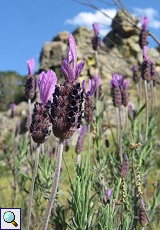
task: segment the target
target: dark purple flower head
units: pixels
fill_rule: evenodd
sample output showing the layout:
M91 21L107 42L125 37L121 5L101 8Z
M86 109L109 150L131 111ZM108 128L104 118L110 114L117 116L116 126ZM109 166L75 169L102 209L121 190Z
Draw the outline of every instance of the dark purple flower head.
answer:
M79 154L83 151L84 147L84 133L86 132L87 128L87 126L84 126L79 129L79 134L76 146L76 153Z
M51 132L50 128L49 130L50 125L50 121L49 112L51 106L51 102L49 100L54 92L56 83L57 83L57 79L56 75L53 70L49 70L48 72L44 72L44 71L39 74L38 85L40 93L40 99L41 103L36 102L34 106L34 108L32 118L32 123L30 129L31 135L34 141L35 142L40 144L46 141Z
M122 97L121 86L124 80L124 76L122 75L118 75L120 74L113 73L112 75L112 79L110 83L111 83L111 88L112 86L111 90L113 105L118 108L119 107L122 105Z
M140 223L143 227L147 225L148 223L147 215L146 214L145 210L143 206L140 206L139 215L139 219Z
M28 75L31 75L29 76L33 75L35 66L35 62L34 58L30 58L27 62L28 70Z
M84 61L83 61L79 64L77 64L77 60L76 45L74 37L71 34L69 37L69 48L68 53L66 59L62 62L61 71L64 76L65 80L63 84L59 85L61 86L56 85L55 91L53 94L53 102L51 105L51 114L50 114L52 125L54 135L59 138L64 139L68 139L73 135L77 128L79 128L81 123L82 114L83 92L80 84L77 80L84 66Z
M151 66L150 59L148 58L146 59L145 57L142 63L141 70L141 75L142 79L147 81L148 83L151 79Z
M100 29L100 27L98 23L96 22L95 22L92 24L95 36L98 36Z
M137 69L135 65L132 65L131 69L133 73L133 80L136 85L139 81L139 78L137 74Z
M30 128L30 132L34 142L38 143L40 144L45 142L48 138L51 132L50 127L50 119L49 114L50 104L48 100L48 103L45 104L36 102L34 105L34 108L32 118L32 122Z
M149 21L148 17L143 17L142 20L142 26L143 30L147 30L147 28Z
M53 93L54 93L56 82L57 84L57 78L55 72L52 70L50 70L47 72L42 71L39 75L38 81L38 85L40 93L40 101L44 104L46 104L50 98L51 98Z
M93 25L94 35L92 39L92 47L94 51L97 51L99 46L101 45L101 40L99 36L99 33L100 29L99 24L95 22L96 23L93 23L92 27Z
M151 79L153 82L153 87L156 87L157 84L160 84L159 80L158 82L158 77L153 61L150 59L149 58L151 69Z
M72 34L70 34L69 39L69 48L68 53L66 59L62 61L61 71L64 77L67 82L75 82L77 80L83 69L85 64L85 62L83 61L78 64L77 63L77 56L76 45L75 40Z
M142 50L144 47L145 46L149 45L148 44L148 39L147 41L148 35L148 34L147 28L149 20L147 17L143 17L145 18L142 18L142 27L141 31L139 35L139 44Z

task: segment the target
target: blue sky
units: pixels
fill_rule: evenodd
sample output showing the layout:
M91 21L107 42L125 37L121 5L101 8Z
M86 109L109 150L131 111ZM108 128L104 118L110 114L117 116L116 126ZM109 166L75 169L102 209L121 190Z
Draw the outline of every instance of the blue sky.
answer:
M110 21L95 10L80 4L73 0L0 0L0 7L1 11L0 16L0 27L1 31L0 48L0 71L13 70L23 75L27 74L27 68L26 61L31 57L35 58L36 62L36 71L38 68L38 60L41 49L46 41L50 41L58 32L65 31L71 32L80 25L92 26L90 25L95 21L99 22L101 27L101 33L104 34L110 30ZM150 19L150 25L149 30L153 33L160 39L160 0L132 0L134 1L126 0L122 0L125 7L131 12L141 17L147 15ZM101 10L102 9L113 18L116 12L116 7L102 3L102 0L92 0L91 2L98 6ZM155 42L150 40L150 46L156 46ZM106 2L111 2L111 0L106 0ZM87 0L82 1L87 2Z

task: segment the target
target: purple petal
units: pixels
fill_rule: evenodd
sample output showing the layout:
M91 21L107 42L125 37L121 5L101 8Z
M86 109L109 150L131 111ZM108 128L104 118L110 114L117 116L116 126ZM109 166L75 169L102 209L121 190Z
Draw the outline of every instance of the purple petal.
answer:
M111 81L111 85L116 87L117 89L119 86L119 84L117 80L113 79Z
M88 93L90 93L92 88L92 80L90 78L88 81Z
M44 72L44 71L39 74L38 85L40 93L40 99L43 104L46 104L47 102L51 97L55 89L55 86L57 82L57 78L55 72L52 70L47 71L49 72Z
M96 89L99 88L99 87L102 83L102 81L100 77L101 76L96 75L92 78L95 80L96 85Z
M83 80L82 83L82 88L85 95L86 97L88 94L88 93L86 89L86 80Z
M82 83L82 88L85 94L86 94L86 80L83 80Z
M112 76L113 84L115 87L122 86L120 85L122 84L124 80L124 76L119 74L113 73ZM117 82L118 82L118 86L117 86ZM112 82L111 83L112 85Z
M69 36L69 49L72 55L73 68L74 72L76 70L77 60L77 59L76 44L75 39L71 33Z
M122 87L123 89L127 89L130 83L130 79L125 79L123 82Z
M146 30L149 22L149 18L147 17L143 17L142 20L142 27L145 31Z
M79 77L84 67L85 63L85 61L83 61L81 62L76 66L76 71L75 76L76 80L78 77L78 75Z
M93 29L96 36L99 34L100 28L99 24L96 22L94 22L92 26L93 26Z
M95 92L96 88L95 87L95 83L94 79L89 79L88 82L88 90L86 90L87 86L86 88L86 82L87 81L83 80L82 85L83 90L86 96L90 95L91 97Z
M120 87L123 83L124 79L124 75L117 75L118 76L117 79Z
M69 63L73 60L71 59L73 59L71 51L69 49L66 60L68 64Z
M97 80L93 77L91 80L91 84L90 95L92 96L95 92L97 88L96 81Z
M74 81L74 73L71 67L67 62L65 59L63 62L62 60L61 72L63 75L66 81L71 81L69 80Z
M27 62L28 69L28 73L29 75L33 75L34 72L35 62L34 58L30 58Z

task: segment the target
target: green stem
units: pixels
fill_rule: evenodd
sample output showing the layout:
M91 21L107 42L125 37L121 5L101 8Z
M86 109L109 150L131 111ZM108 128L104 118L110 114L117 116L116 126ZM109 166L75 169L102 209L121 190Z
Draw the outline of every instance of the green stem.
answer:
M91 140L90 135L90 124L88 124L88 156L90 152L90 138Z
M119 130L120 128L119 137L119 152L120 158L121 164L123 160L122 157L122 118L121 114L122 110L121 112L121 105L119 108Z
M29 127L30 127L32 122L32 118L31 105L31 99L28 99L29 115ZM30 153L32 156L32 140L30 132L29 133L30 147Z
M31 214L32 208L33 198L34 188L35 180L37 175L38 167L39 158L40 148L40 144L37 144L36 157L34 165L34 167L32 179L30 190L29 203L27 218L27 225L26 230L29 230L30 224Z
M30 126L32 122L32 118L31 107L31 99L28 99L28 103L29 111L29 124Z
M148 137L148 131L149 119L149 115L148 100L148 91L147 86L147 82L145 79L145 94L146 108L146 130L145 137L145 141L147 141Z
M47 230L48 225L50 216L51 215L51 211L53 207L57 191L59 181L61 165L62 160L63 148L64 141L65 140L61 139L59 140L59 144L57 148L56 161L56 166L53 179L52 188L51 194L48 202L48 206L47 206L45 215L43 223L42 230Z
M119 112L117 107L116 109L116 113L117 127L117 140L118 152L119 150Z
M95 51L96 63L97 71L97 75L100 76L99 64L99 60L98 53L99 52ZM96 90L96 107L98 107L97 102L98 104L99 90L99 86ZM97 116L98 114L98 109L97 111Z

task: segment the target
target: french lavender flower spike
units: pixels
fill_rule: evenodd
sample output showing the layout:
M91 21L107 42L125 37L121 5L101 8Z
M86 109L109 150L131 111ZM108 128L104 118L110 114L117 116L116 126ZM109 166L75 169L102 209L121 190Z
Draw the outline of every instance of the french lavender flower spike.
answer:
M68 61L66 60L68 59L62 61L61 70L62 75L63 73L64 78L67 82L74 81L74 73L72 67L70 66Z
M35 66L35 62L34 58L30 58L27 62L28 70L28 75L33 75Z
M57 77L54 71L52 70L50 70L47 72L42 71L39 76L38 81L38 85L40 93L40 99L43 104L46 104L51 97L55 89L55 86L57 82Z
M100 28L99 24L96 22L94 22L92 26L93 26L93 29L96 36L99 34Z
M71 33L69 36L69 49L70 51L68 52L71 52L72 58L72 63L73 71L76 71L77 62L77 58L76 45L75 39Z

